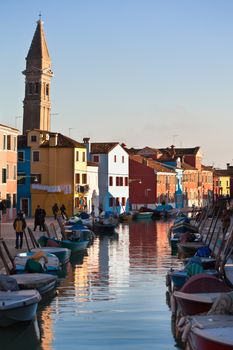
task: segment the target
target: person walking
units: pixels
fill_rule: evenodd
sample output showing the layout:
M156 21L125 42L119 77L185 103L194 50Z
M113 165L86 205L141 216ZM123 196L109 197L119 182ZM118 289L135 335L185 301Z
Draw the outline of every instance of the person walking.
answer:
M23 243L23 231L25 230L26 226L26 222L23 216L23 214L22 212L18 212L13 224L14 229L16 234L16 243L15 248L18 249L22 249Z
M52 207L52 211L54 216L55 221L57 219L58 211L59 213L59 208L56 202Z
M37 205L37 207L35 211L34 218L34 231L36 231L38 225L40 228L41 224L41 209L40 205Z
M62 204L60 208L62 218L66 220L67 219L66 208L64 204Z
M45 209L42 208L41 210L40 217L40 231L46 231L45 227L45 223L46 213Z

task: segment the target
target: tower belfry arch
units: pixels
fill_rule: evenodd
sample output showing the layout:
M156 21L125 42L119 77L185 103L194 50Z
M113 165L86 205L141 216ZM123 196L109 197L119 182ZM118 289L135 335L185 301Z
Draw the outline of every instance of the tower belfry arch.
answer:
M43 23L40 15L40 18L37 22L37 26L26 58L26 69L22 72L25 76L25 97L23 103L24 112L23 113L23 134L25 134L27 130L37 129L50 131L50 120L51 108L50 91L51 79L53 75L51 68L51 61L47 45L43 28Z

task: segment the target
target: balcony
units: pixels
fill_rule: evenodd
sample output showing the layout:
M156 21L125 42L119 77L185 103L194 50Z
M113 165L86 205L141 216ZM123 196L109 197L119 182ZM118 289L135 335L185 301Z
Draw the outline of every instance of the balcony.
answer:
M88 192L89 190L89 185L76 185L75 187L76 193L83 193L83 194Z

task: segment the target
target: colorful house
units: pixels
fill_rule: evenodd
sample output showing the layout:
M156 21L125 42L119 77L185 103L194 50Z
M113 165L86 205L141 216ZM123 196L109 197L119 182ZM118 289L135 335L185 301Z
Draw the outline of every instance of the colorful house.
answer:
M142 205L153 209L156 205L164 202L171 205L175 206L176 177L176 173L175 171L152 159L138 155L130 154L129 161L129 198L132 209L139 209Z
M83 138L84 144L87 150L88 160L89 160L97 164L99 169L98 176L99 198L99 210L110 211L118 215L128 209L128 204L129 192L128 185L129 167L128 154L124 148L117 142L105 143L91 143L89 138Z
M59 205L64 204L67 209L67 213L69 216L78 211L83 209L86 204L86 193L88 192L87 175L87 169L86 150L83 144L77 142L59 133L44 131L35 129L27 132L26 142L24 148L20 148L20 152L24 152L28 158L29 153L31 158L30 167L26 169L26 164L24 167L26 179L30 179L30 194L27 198L29 204L31 200L31 208L29 205L29 213L33 214L38 204L46 210L47 215L52 215L52 207L55 202ZM19 183L21 197L19 196L19 203L23 204L24 193L28 193L29 180L27 180L24 185ZM18 183L22 177L22 174L18 173Z
M0 192L0 201L3 202L4 211L3 216L3 221L14 218L16 213L17 187L17 137L19 133L17 129L4 125L0 124L0 163L1 169Z
M26 216L32 216L31 207L31 182L36 179L31 178L31 148L27 146L27 137L24 135L19 135L18 138L18 158L17 181L17 211L22 210Z

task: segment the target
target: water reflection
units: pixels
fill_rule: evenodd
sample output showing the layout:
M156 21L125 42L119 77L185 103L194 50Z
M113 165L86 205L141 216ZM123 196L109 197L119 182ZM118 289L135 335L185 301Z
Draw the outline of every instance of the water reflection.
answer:
M171 223L161 222L133 222L129 224L123 224L119 226L117 235L104 235L96 238L92 246L88 248L87 253L82 256L76 256L66 268L66 277L61 280L59 287L59 294L47 305L42 308L38 316L41 332L41 349L45 350L60 349L90 350L108 350L112 348L124 350L153 349L175 349L175 343L171 333L169 308L166 302L166 295L165 276L168 269L174 264L176 259L172 257L167 238L167 231Z
M1 349L7 350L24 349L31 349L35 350L40 349L40 332L37 320L33 321L24 323L19 323L7 328L0 328L0 339Z

